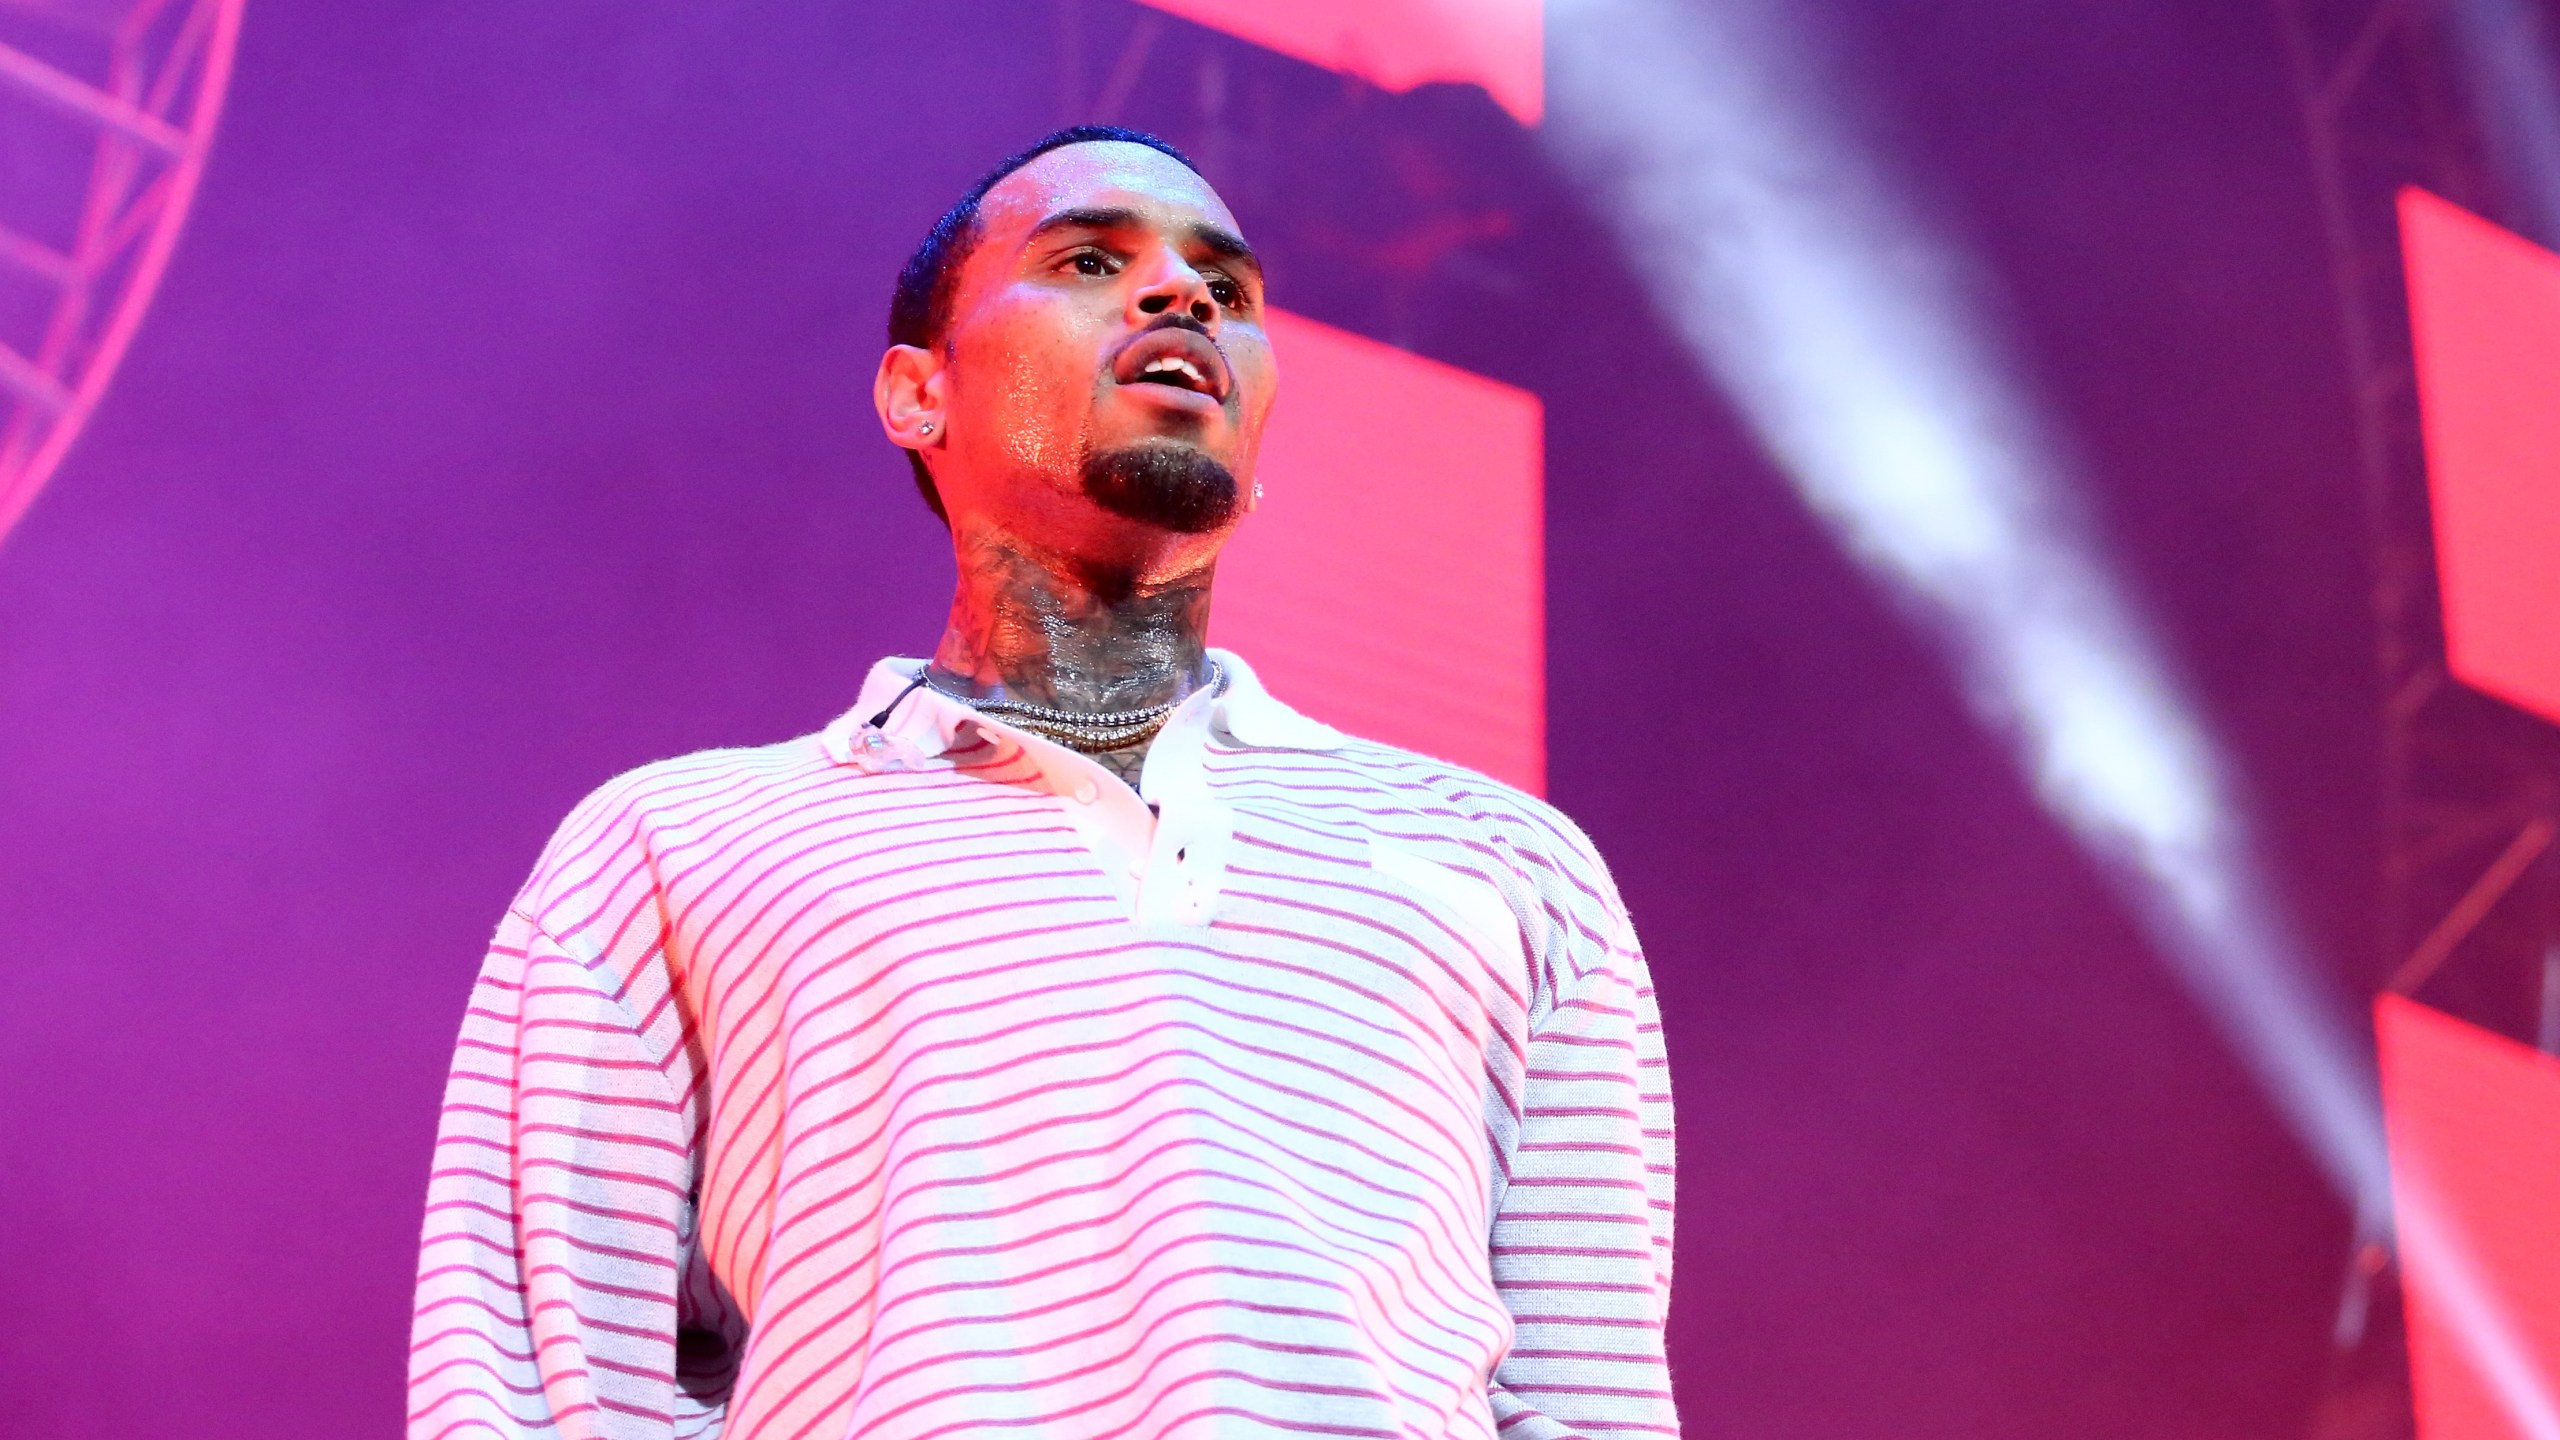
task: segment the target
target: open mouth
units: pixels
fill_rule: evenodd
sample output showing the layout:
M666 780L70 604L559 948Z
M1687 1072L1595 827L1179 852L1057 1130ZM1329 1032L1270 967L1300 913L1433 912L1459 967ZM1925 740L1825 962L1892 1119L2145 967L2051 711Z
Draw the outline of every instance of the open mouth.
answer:
M1178 356L1160 356L1146 364L1134 378L1133 383L1170 385L1204 394L1214 394L1213 386L1206 375L1189 359Z
M1213 401L1224 401L1231 387L1230 373L1216 345L1206 336L1187 329L1170 327L1147 332L1129 343L1119 355L1113 369L1114 378L1123 385L1157 385L1198 395Z

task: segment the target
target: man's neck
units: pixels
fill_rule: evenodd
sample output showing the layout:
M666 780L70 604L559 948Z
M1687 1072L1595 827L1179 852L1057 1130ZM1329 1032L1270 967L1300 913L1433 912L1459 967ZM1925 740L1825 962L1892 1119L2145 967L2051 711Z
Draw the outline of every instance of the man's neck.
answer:
M948 624L932 660L936 670L982 697L1014 700L1083 713L1100 713L1148 707L1178 698L1205 680L1209 669L1205 656L1211 569L1152 579L1133 567L1079 565L1064 557L1044 556L991 529L973 528L955 541L958 581Z

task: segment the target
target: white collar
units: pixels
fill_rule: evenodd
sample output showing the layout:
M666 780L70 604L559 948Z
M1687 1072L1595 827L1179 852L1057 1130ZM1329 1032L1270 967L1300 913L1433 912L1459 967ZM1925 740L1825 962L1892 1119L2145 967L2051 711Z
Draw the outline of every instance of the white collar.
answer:
M960 728L985 719L967 706L917 684L926 662L906 657L888 657L874 664L852 708L821 731L820 741L827 754L838 763L855 763L857 737L881 711L892 710L883 731L927 758L938 757L960 743ZM1223 667L1228 680L1224 690L1213 696L1204 692L1185 699L1176 716L1196 705L1210 706L1209 723L1250 747L1269 749L1333 751L1350 741L1342 732L1299 713L1267 692L1250 666L1232 652L1213 648L1207 653Z

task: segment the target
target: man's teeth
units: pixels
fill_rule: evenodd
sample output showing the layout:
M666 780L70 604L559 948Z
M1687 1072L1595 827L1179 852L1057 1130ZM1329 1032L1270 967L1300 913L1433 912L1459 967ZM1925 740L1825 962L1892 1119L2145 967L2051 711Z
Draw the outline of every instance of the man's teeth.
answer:
M1208 386L1206 377L1192 362L1180 357L1166 356L1149 362L1140 372L1142 376L1162 374L1169 374L1181 376L1195 386L1204 389Z

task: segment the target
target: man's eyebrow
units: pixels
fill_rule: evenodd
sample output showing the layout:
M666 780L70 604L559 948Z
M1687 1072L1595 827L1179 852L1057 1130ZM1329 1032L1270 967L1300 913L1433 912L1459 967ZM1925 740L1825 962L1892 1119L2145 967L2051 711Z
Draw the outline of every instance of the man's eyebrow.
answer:
M1057 212L1038 222L1024 239L1027 246L1059 231L1078 230L1106 231L1141 227L1147 222L1137 211L1123 207L1076 207ZM1258 253L1240 236L1219 226L1203 224L1191 228L1188 238L1216 257L1253 269L1258 276L1263 269Z
M1077 207L1053 213L1035 225L1026 237L1026 244L1038 241L1055 232L1066 230L1109 230L1133 228L1143 223L1136 210L1118 207Z
M1204 225L1193 228L1192 239L1217 257L1250 269L1259 277L1263 268L1258 252L1239 235L1214 225Z

